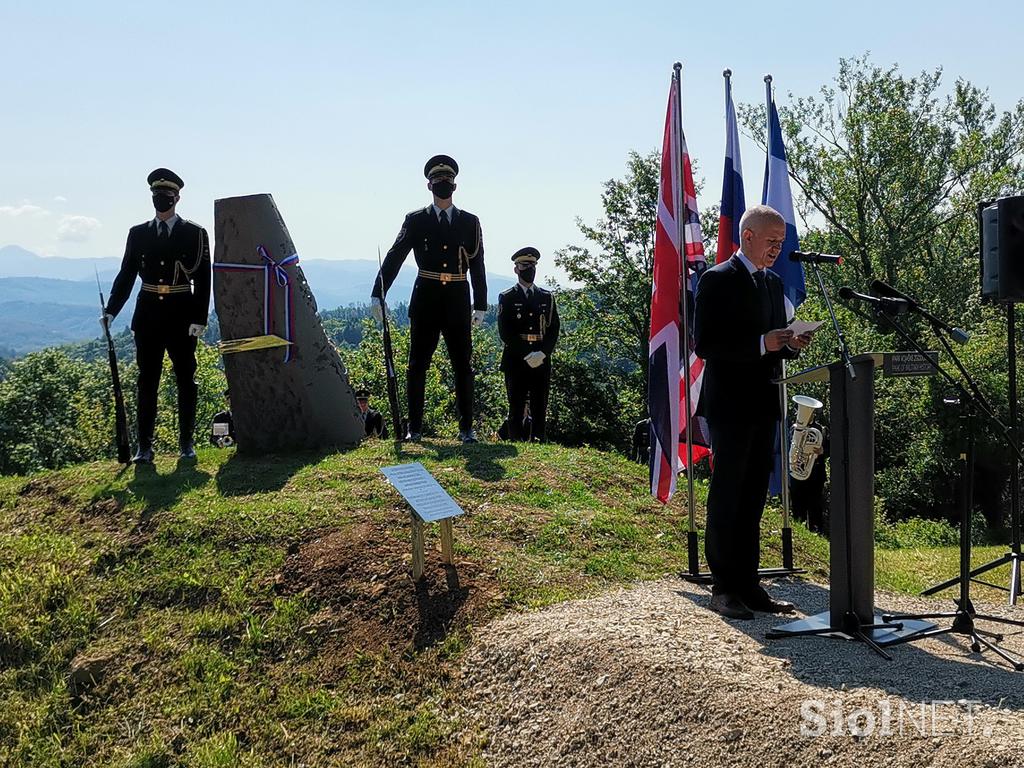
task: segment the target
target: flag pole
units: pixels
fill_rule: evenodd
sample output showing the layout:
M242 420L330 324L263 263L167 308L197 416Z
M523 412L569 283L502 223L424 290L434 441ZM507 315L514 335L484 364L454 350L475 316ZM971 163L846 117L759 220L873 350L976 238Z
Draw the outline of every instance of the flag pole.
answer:
M781 416L779 431L780 471L780 488L782 507L782 529L783 569L794 570L791 518L791 503L789 489L789 481L790 471L788 450L786 448L788 441L788 386L784 383L779 385L780 408ZM772 91L773 76L769 73L764 76L766 92L766 157L765 196L767 200L768 178L768 170L770 163L772 140L772 128L771 111L773 102ZM782 360L782 379L787 377L787 361Z
M686 422L685 438L686 452L686 469L688 492L688 566L691 574L699 574L698 546L696 526L693 476L692 419L690 380L689 328L687 298L687 290L689 278L685 244L685 184L682 151L681 76L682 63L675 62L673 76L676 100L675 129L672 139L676 162L673 171L679 174L679 184L674 186L679 192L673 201L677 226L678 250L680 255L681 277L680 292L683 335L681 349L684 362L683 399Z

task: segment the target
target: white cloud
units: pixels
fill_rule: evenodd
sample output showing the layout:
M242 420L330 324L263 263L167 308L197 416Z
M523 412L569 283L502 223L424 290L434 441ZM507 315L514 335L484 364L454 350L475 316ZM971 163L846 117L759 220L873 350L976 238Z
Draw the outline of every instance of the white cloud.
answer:
M47 216L51 213L44 208L27 202L17 206L0 206L0 215L14 217L35 217L39 218Z
M84 242L88 240L92 233L102 227L98 219L81 215L63 215L60 220L57 230L57 240L71 242Z
M58 195L53 198L54 203L55 202L60 203L65 203L67 202L67 198L62 195Z

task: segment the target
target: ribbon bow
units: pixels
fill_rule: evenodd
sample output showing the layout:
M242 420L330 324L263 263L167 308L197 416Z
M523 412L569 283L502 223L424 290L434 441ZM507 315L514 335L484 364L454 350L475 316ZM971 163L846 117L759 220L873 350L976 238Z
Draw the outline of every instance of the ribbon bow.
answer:
M293 332L292 283L289 275L284 267L299 262L298 254L294 253L276 262L261 243L255 249L265 263L261 265L222 262L214 264L214 269L231 271L262 270L264 274L264 292L263 331L264 335L270 335L272 322L274 317L273 306L274 289L271 280L272 273L277 286L284 289L284 338L288 343L285 347L285 364L292 360Z

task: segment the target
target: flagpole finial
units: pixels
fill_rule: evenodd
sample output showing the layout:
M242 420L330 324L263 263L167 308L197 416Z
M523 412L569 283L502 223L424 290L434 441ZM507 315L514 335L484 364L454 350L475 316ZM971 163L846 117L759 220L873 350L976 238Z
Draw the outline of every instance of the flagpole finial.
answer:
M764 75L764 82L770 84L773 80L773 76L769 73Z
M677 74L681 72L682 67L682 63L678 61L674 63L673 68L674 70Z
M732 70L727 68L728 69L723 70L723 77L727 78L727 79L731 77L732 73Z

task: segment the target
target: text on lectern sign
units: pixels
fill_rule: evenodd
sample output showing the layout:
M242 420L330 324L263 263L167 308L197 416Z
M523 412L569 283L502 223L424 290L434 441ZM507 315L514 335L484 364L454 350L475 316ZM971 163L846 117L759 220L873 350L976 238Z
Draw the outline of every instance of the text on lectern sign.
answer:
M446 519L463 514L463 511L419 462L380 468L382 473L410 505L417 516L424 522L431 522Z
M890 352L884 353L883 362L883 372L885 376L909 376L932 375L936 372L929 358L937 364L938 360L938 351L926 351L927 358L918 352L913 352Z

